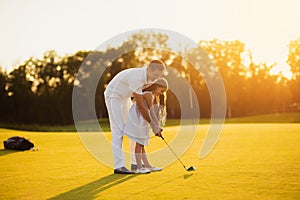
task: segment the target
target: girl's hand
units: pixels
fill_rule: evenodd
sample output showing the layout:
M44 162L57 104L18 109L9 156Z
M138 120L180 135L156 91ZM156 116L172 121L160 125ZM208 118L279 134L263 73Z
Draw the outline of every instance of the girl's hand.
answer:
M158 136L156 137L162 137L162 130L160 131L154 135Z

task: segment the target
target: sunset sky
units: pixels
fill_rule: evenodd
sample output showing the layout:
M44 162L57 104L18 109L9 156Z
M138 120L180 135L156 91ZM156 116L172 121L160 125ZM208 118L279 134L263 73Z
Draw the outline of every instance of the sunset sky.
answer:
M63 1L55 0L0 0L0 65L8 70L19 62L23 61L31 56L40 56L47 50L55 50L61 55L85 49L90 50L94 49L103 42L120 33L142 28L156 28L169 29L183 34L197 42L201 40L209 40L216 38L223 40L239 40L245 43L252 52L256 62L278 62L278 68L284 70L288 69L285 63L288 51L287 46L291 40L296 40L300 36L299 15L300 1L296 0L190 0L154 0L150 1L134 0L121 1L113 0L100 1L94 0L77 1L73 0L67 0Z

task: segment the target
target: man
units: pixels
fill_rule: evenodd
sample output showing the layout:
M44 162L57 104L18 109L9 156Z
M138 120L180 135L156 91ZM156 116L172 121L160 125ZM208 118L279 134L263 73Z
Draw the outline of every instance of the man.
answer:
M149 108L145 107L144 100L142 94L142 90L145 84L148 84L161 77L163 73L166 68L162 62L158 60L152 60L149 65L144 67L138 68L132 68L124 70L119 73L111 80L106 89L104 93L106 106L107 107L112 135L112 147L114 159L114 173L123 174L129 174L134 173L125 168L125 160L122 148L123 136L123 129L125 125L127 114L131 105L131 97L133 96L136 102L138 109L141 113L144 118L150 123L152 129L156 136L161 136L161 129L156 126L152 123L151 118L149 114Z

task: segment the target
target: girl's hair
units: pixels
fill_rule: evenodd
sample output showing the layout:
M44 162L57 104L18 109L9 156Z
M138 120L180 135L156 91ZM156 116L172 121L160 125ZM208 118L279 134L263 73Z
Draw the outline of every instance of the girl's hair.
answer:
M160 95L159 98L159 110L160 122L162 126L164 126L166 121L167 113L166 105L166 101L167 97L165 92L164 94Z
M165 123L167 114L166 109L166 101L167 97L165 92L164 94L160 95L159 96L158 100L159 108L159 113L162 126ZM160 79L155 80L151 85L146 88L143 89L143 93L145 91L153 91L157 88L160 87L164 87L162 88L168 89L168 84L167 80L163 78L158 78Z
M157 79L149 86L143 89L143 93L145 91L153 91L158 87L162 87L168 89L168 83L166 79L164 78L160 78L158 79Z

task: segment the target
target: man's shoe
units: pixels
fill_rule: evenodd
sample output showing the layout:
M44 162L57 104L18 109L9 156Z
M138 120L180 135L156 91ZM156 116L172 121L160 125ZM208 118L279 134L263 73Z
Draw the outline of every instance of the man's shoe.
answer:
M126 167L122 167L120 168L114 169L114 173L117 174L132 174L135 172L129 171Z

